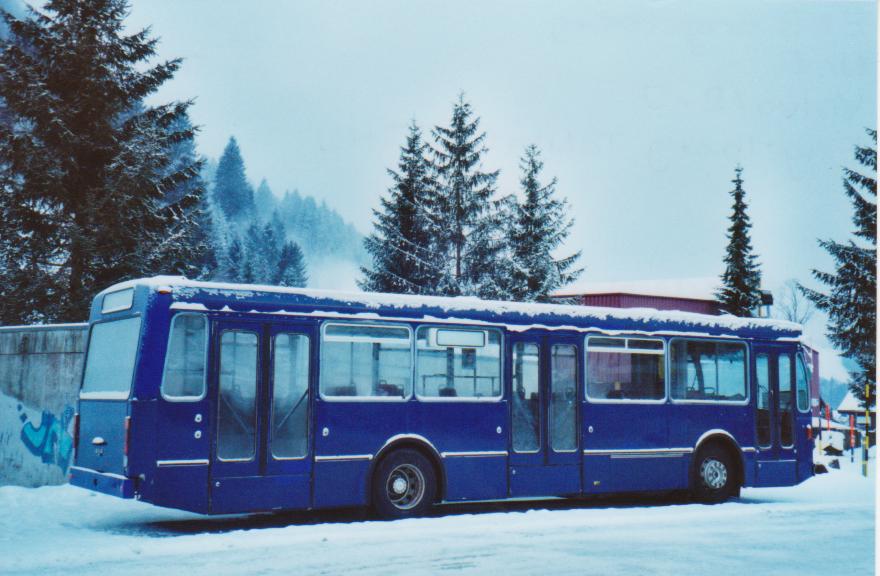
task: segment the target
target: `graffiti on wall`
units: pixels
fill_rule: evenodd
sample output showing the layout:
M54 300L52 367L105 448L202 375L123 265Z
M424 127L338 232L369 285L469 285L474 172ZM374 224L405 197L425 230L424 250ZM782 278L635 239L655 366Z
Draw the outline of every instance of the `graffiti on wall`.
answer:
M21 404L18 404L19 416L22 423L20 438L29 452L41 458L44 463L57 465L65 474L68 469L73 448L73 438L68 431L69 425L73 418L74 410L71 406L66 406L59 418L47 409L42 411L40 423L37 427L30 421Z

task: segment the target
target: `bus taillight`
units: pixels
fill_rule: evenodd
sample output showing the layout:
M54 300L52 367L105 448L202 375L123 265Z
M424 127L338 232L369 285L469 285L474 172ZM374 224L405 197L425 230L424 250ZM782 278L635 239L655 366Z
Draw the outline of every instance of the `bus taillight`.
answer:
M126 416L124 420L124 437L123 454L126 458L129 452L130 434L131 426L131 416Z
M78 443L80 434L80 415L78 412L74 414L73 427L73 436L74 456L74 460L75 460L78 447Z
M812 426L808 425L807 427L806 425L806 430L807 440L812 440L813 438L812 430Z

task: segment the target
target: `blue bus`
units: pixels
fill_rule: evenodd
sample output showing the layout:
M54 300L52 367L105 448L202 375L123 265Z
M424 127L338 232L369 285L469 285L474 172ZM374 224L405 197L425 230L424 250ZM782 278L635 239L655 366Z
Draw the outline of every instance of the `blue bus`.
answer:
M384 518L425 514L435 503L541 497L580 497L610 493L689 490L699 500L716 503L738 494L742 486L788 486L813 475L808 365L800 343L801 326L780 321L652 310L483 301L478 299L391 295L198 282L176 277L156 277L117 284L96 296L90 313L88 346L75 425L75 461L69 478L75 486L161 506L211 514L369 506Z

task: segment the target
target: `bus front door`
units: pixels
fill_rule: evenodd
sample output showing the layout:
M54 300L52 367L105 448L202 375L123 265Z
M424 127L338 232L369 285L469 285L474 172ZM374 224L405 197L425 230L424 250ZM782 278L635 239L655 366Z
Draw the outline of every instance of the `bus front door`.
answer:
M313 328L307 324L267 324L243 322L217 322L213 335L213 395L215 420L210 486L210 509L212 513L232 513L308 507L311 499L310 488L311 465L308 434L310 401L309 392L313 368Z
M580 457L578 414L579 399L582 392L578 384L582 366L579 340L572 336L511 335L509 350L511 370L510 420L509 493L511 497L575 495L581 493Z
M771 486L790 485L796 483L797 473L797 457L795 443L794 412L795 356L790 347L770 345L755 345L753 349L755 357L756 407L755 421L757 426L755 432L757 455L756 486Z

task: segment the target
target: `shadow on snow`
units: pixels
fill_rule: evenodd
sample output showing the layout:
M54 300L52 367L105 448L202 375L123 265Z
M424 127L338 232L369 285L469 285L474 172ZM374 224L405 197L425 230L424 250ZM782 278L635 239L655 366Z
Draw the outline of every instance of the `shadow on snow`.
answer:
M246 515L222 516L203 516L185 519L162 520L137 523L122 523L105 526L107 530L119 533L140 534L155 537L164 537L190 534L231 532L230 531L324 524L338 524L358 522L385 522L374 517L371 512L362 508L347 508L316 511L285 511ZM553 499L450 503L436 506L431 514L433 518L475 514L525 512L536 510L564 511L568 510L649 507L688 504L693 502L687 493L639 494L613 495L572 499ZM732 501L747 502L737 498Z

